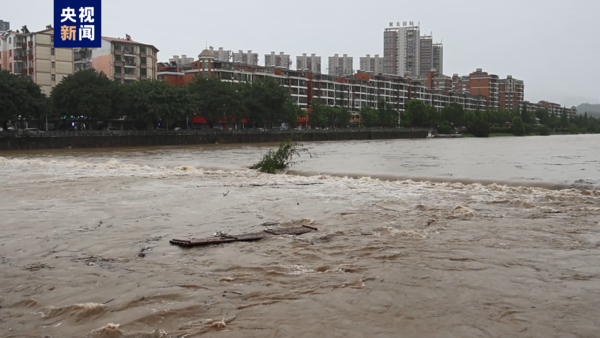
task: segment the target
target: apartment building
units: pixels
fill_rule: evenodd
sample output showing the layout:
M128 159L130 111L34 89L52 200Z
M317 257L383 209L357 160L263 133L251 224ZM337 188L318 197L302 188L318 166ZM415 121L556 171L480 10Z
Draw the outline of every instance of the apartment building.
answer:
M521 110L524 100L524 81L515 79L509 74L506 79L499 80L499 108L507 110Z
M341 77L346 76L350 76L354 74L353 63L353 57L349 57L347 54L343 54L341 57L337 54L334 54L334 56L328 58L328 74L332 76L336 76Z
M433 38L430 34L429 36L420 36L420 57L419 68L420 70L418 76L421 77L425 77L434 68L433 63Z
M2 20L0 20L0 34L7 32L10 30L10 23Z
M364 57L360 57L359 62L359 71L375 74L383 74L383 58L378 55L380 54L376 54L373 56L368 54Z
M233 56L231 50L224 50L224 48L220 47L216 50L211 46L210 45L209 50L213 53L215 60L226 62L229 62L232 58ZM256 55L256 58L258 58L258 55Z
M313 53L309 56L305 53L303 53L302 56L296 56L296 70L301 71L306 71L317 74L321 73L321 57Z
M270 77L287 88L294 102L300 107L310 111L310 107L313 102L318 102L325 105L346 107L355 113L366 107L376 108L380 99L388 103L395 109L399 111L404 111L405 102L410 99L419 99L441 110L447 103L456 102L462 104L467 110L474 110L485 106L487 99L483 96L478 96L467 93L447 93L440 89L431 89L420 82L393 75L373 74L365 72L343 76L338 76L286 69L279 67L252 66L230 62L221 62L215 59L213 54L206 50L199 55L199 60L193 63L192 69L185 70L175 65L160 64L160 71L157 75L158 79L174 85L182 85L190 83L199 74L218 77L222 81L230 83L251 82Z
M553 114L560 117L565 112L569 118L577 117L577 109L574 105L571 108L563 107L559 104L543 100L537 103L533 103L528 101L524 101L522 105L526 106L528 112L534 112L541 109L548 111L548 114L551 115Z
M92 68L99 72L104 72L108 78L120 81L126 83L142 80L149 80L156 79L158 49L152 45L142 43L132 40L130 36L126 34L126 38L102 37L101 48L89 48L75 49L74 56L74 70L77 71Z
M73 49L63 48L54 48L54 31L52 26L46 26L46 29L35 32L30 32L25 25L20 31L8 31L0 36L0 69L6 70L16 75L29 77L34 83L38 84L46 95L50 95L52 89L66 76L73 74Z
M279 54L274 53L276 52L271 52L271 54L266 54L265 57L265 67L276 67L280 68L289 69L291 65L292 62L289 55L285 54L284 52L280 52Z
M187 65L192 63L196 60L192 57L187 57L187 55L182 55L181 57L177 55L174 55L173 58L169 59L169 63L171 63L175 64L179 66Z
M398 21L395 27L391 21L388 27L384 29L384 73L402 76L409 76L418 77L420 72L420 29L419 24L415 25L411 20L410 22L403 22L401 26Z
M443 44L441 43L433 43L432 48L432 59L433 63L432 68L438 73L442 75L444 71L443 66Z
M491 109L497 109L499 106L499 77L496 75L486 73L488 72L484 72L479 68L474 72L469 75L469 80L468 89L472 95L481 95L486 97L487 107Z
M245 53L241 50L236 53L233 53L233 62L235 63L239 63L247 65L254 65L254 66L258 65L259 58L258 53L254 53L250 50L246 53ZM230 61L228 60L223 60L220 58L215 57L215 60L225 62Z

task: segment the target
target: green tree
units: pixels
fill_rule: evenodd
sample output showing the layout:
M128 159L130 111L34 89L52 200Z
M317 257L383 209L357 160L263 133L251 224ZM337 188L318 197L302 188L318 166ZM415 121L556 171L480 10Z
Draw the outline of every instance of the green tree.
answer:
M258 105L261 102L259 96L251 102L250 99L253 93L259 93L256 89L252 88L247 84L241 88L214 77L197 76L188 86L188 89L194 96L198 103L196 110L205 118L211 127L219 121L224 121L230 117L236 120L247 117L251 118L251 122L263 122L266 120L258 115L260 109L251 105L254 104ZM284 108L285 100L279 106L280 109ZM255 109L251 113L248 108ZM261 117L259 120L257 116Z
M410 126L415 127L426 127L429 121L428 110L426 105L422 101L414 99L406 101L404 118Z
M482 120L477 120L475 121L469 125L468 131L476 137L489 137L490 129L489 124L486 122Z
M102 121L118 117L116 109L119 105L118 101L121 97L118 95L120 87L116 83L112 81L102 72L97 72L93 69L90 69L77 72L64 78L53 90L51 95L53 106L61 115L77 117L81 116L91 120Z
M565 111L562 111L561 115L560 116L560 124L562 128L568 128L570 124L569 121L568 117Z
M4 123L8 120L14 120L20 116L23 118L42 118L49 110L49 103L47 98L43 93L38 85L32 82L30 79L11 74L7 71L0 70L0 122Z
M376 126L378 122L379 118L377 110L370 108L365 107L361 109L361 125L368 128Z
M519 117L514 117L512 121L511 130L513 134L517 136L521 136L525 135L525 127L521 118Z
M306 111L305 111L293 102L292 98L288 98L281 117L281 120L286 123L291 127L297 126L299 117L306 117Z
M530 114L527 109L527 107L525 103L523 103L522 106L521 115L521 119L524 124L532 124L532 122L533 122Z
M393 107L382 99L378 99L378 105L377 114L378 112L377 123L380 125L388 127L395 127L398 122L398 112L393 109Z
M443 108L442 113L442 118L453 124L457 126L464 123L465 112L461 104L457 103L450 103Z
M309 116L308 124L312 127L324 128L328 124L327 107L318 103L312 103L312 110Z

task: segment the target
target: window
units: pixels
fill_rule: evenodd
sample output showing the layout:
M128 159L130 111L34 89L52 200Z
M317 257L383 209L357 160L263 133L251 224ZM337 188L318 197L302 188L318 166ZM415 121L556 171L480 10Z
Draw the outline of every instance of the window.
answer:
M52 36L50 37L51 39L52 44L54 41L54 35L50 35Z
M121 50L121 45L119 44L115 44L114 47L115 50Z
M51 81L54 82L56 81L55 76L53 73L51 76Z
M54 56L55 54L55 49L53 48L51 48L51 55Z
M121 55L115 55L115 61L122 61Z
M54 70L55 66L55 62L50 63L52 64L52 67Z
M140 75L146 76L147 74L147 70L145 69L140 69Z
M11 44L12 42L10 41L12 41L10 37L9 38L9 42L7 43Z
M140 60L140 64L145 65L146 63L146 59L145 57L141 57Z
M12 70L12 63L9 63L9 70L13 71Z
M140 46L140 52L142 53L146 53L146 46Z
M12 50L9 50L9 57L13 56L12 55Z
M115 67L114 70L115 74L120 74L122 73L121 68L122 67Z

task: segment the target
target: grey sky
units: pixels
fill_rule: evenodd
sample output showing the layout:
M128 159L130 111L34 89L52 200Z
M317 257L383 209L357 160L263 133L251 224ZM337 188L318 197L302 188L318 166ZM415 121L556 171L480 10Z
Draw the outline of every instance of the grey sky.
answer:
M444 71L446 75L459 74L464 76L478 68L503 77L509 75L525 81L525 99L531 101L547 100L570 106L585 102L600 103L600 46L598 38L600 34L600 0L505 0L499 1L449 0L411 1L389 0L354 1L328 0L277 1L269 0L233 0L219 1L189 0L167 1L149 0L143 1L103 0L103 35L117 37L131 35L134 40L155 45L159 50L159 61L166 61L174 55L185 54L196 58L206 44L235 51L240 50L258 52L260 63L264 62L264 55L272 51L290 54L295 65L295 55L315 53L322 57L324 72L328 56L345 53L354 57L355 68L358 68L358 58L367 54L383 54L383 30L391 22L420 21L422 34L433 32L434 40L444 41ZM30 30L40 30L53 22L53 0L30 0L25 9L22 2L4 0L0 7L0 19L11 22L11 29L17 29L26 24Z

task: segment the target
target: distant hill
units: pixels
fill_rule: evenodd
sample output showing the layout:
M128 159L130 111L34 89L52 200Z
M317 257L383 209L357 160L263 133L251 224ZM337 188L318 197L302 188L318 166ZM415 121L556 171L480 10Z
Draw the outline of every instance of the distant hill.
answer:
M594 104L582 103L584 104L580 104L577 108L577 112L580 114L584 114L586 111L590 116L600 117L600 104Z

